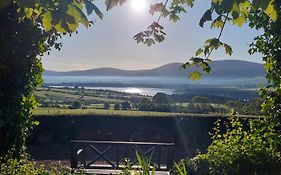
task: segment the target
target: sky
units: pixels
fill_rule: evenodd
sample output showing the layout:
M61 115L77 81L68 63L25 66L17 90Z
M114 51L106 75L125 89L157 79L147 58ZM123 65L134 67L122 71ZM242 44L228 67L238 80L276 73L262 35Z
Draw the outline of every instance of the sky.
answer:
M95 0L96 4L100 8L104 15L103 20L98 20L96 16L90 16L89 19L95 20L95 24L91 28L79 27L78 32L70 37L65 36L60 40L63 45L61 51L53 50L50 55L45 55L42 60L43 66L46 70L64 71L75 70L81 70L104 67L110 67L129 70L144 69L151 69L165 64L178 62L183 63L193 56L198 48L201 47L206 39L217 37L219 31L215 29L211 29L208 22L202 29L198 24L201 17L210 4L203 0L199 0L195 1L195 7L187 9L187 13L183 13L179 22L174 23L167 18L161 18L160 23L164 28L167 35L165 41L149 47L143 44L137 44L133 37L137 33L146 29L152 22L157 20L158 15L151 16L148 12L150 4L154 2L163 2L160 0L128 0L124 5L115 7L112 10L106 11L103 0ZM261 55L257 55L250 56L247 51L249 45L255 36L260 32L249 28L246 24L242 27L237 27L230 24L227 24L223 33L221 40L232 46L234 53L231 57L226 55L223 49L219 49L212 54L210 58L213 60L223 60L230 59L245 60L253 62L262 63ZM144 2L144 9L140 8L140 3L135 1L140 1Z

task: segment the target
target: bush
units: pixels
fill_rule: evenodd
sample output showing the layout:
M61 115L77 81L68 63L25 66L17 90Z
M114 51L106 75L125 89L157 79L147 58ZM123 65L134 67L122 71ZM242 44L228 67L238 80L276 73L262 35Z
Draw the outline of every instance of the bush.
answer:
M189 105L188 103L187 110L188 112L195 113L201 113L201 114L205 113L216 112L216 110L211 104L205 103L190 103Z
M82 105L80 101L74 101L70 107L72 109L81 109Z
M126 110L131 109L131 104L127 101L126 101L121 104L122 108L122 110Z
M163 93L159 92L152 97L152 101L157 104L167 104L172 103L172 101L169 96L170 95Z
M231 101L227 101L225 104L231 112L231 110L234 110L235 112L242 113L243 112L242 107L243 109L243 103L239 101L235 100L229 100Z
M104 109L110 109L110 104L108 103L104 103Z
M71 170L59 164L54 164L48 169L46 169L42 164L41 166L36 164L35 162L27 160L28 159L17 159L7 158L3 159L3 157L0 162L1 162L0 169L0 174L3 175L63 175L72 175Z
M143 98L138 105L139 110L144 111L153 111L154 109L154 105L151 100L147 98Z
M281 175L280 168L281 164L280 141L278 132L275 130L278 125L268 119L253 119L249 121L241 121L236 118L231 118L228 124L223 126L228 131L223 134L221 130L222 126L220 121L216 122L215 132L212 136L213 143L207 148L207 153L198 155L194 158L184 161L180 165L186 167L189 175L242 175ZM172 173L176 174L177 169L175 167Z
M119 110L120 109L120 105L121 104L117 103L115 104L114 105L114 110Z

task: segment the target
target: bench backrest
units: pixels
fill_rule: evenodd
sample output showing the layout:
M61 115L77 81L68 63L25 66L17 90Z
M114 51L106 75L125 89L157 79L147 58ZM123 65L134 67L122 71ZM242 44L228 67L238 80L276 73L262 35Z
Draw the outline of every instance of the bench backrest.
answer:
M157 171L166 171L170 169L173 165L173 161L174 143L161 143L139 142L128 142L106 141L95 141L75 140L71 140L71 168L76 169L80 168L89 169L122 169L129 166L135 169L140 169L136 156L136 152L137 152L151 162L152 167Z

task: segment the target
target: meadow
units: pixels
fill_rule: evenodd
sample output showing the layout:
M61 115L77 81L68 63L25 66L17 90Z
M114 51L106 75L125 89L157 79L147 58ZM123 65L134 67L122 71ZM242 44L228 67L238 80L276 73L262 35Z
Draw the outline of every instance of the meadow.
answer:
M172 117L183 116L197 116L199 117L208 115L209 116L227 116L231 110L236 109L240 115L246 114L249 115L249 113L243 113L242 109L246 109L250 106L252 111L255 106L251 107L252 103L246 104L238 101L234 101L226 102L228 101L217 102L211 98L200 96L191 96L183 101L176 101L178 98L171 98L175 95L163 95L157 99L156 97L142 95L135 93L129 93L98 89L71 88L63 87L41 87L34 91L34 94L38 101L38 108L33 109L33 114L37 116L59 116L66 115L81 116L85 115L94 116L108 116L141 117L164 117L168 116ZM154 109L149 107L154 106Z

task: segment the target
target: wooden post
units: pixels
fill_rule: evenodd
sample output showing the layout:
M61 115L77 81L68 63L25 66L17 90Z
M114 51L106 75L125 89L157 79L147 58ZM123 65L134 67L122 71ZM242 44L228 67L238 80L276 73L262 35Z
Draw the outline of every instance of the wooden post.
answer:
M158 168L160 171L161 167L161 148L162 147L158 146Z
M119 159L119 153L120 149L119 151L119 145L116 145L116 167L118 170L119 166L120 157Z
M174 146L169 146L168 149L167 164L167 169L170 170L172 168L173 164L173 158L174 150Z
M71 158L70 156L71 164L71 168L77 168L77 155L76 146L74 142L69 143L71 144Z
M86 168L86 143L83 143L82 149L81 162L81 163L84 168Z

